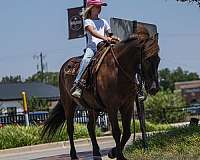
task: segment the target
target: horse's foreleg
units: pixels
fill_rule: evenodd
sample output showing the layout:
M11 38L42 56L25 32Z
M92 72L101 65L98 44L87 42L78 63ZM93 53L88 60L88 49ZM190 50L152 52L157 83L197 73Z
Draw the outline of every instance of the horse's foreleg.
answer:
M116 148L114 148L108 153L108 157L112 159L115 158L115 154L117 158L117 160L125 160L127 159L123 156L120 140L121 136L121 132L119 127L117 115L117 111L111 113L107 113L109 114L109 119L111 124L112 130L112 134L116 144Z
M99 113L98 113L94 111L89 111L88 114L89 117L89 121L87 125L88 132L92 142L93 150L93 155L94 159L101 159L100 149L99 148L96 138L95 130L97 117L98 117Z
M75 111L75 105L72 105L72 109L71 107L69 110L68 109L66 114L67 120L67 131L70 143L70 148L71 146L70 151L70 155L72 160L78 159L74 143L73 132L74 134L74 124L73 119Z
M123 110L123 106L120 110L122 119L123 135L121 140L121 144L122 150L123 150L125 146L131 135L131 128L130 130L131 126L131 121L133 109L134 105L133 107L129 107L131 108L127 111Z
M123 107L121 107L120 110L122 120L123 134L121 140L121 149L123 150L125 146L131 135L131 128L130 130L131 123L132 113L133 109L131 107L128 111L123 109ZM116 153L116 147L114 148L112 148L112 158L116 158L117 154L116 156L117 151Z

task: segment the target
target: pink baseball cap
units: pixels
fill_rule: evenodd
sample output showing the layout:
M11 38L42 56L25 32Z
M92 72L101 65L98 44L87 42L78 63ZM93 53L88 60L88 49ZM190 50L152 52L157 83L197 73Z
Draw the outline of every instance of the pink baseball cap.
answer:
M101 0L87 0L86 4L87 6L96 5L107 6L107 3L106 3Z

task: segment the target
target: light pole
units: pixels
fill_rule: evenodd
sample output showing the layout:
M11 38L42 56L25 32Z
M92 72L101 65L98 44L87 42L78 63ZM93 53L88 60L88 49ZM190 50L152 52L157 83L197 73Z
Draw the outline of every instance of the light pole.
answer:
M22 95L23 105L25 117L25 120L26 126L29 126L29 121L28 112L27 101L26 92L22 91L24 92L21 92Z

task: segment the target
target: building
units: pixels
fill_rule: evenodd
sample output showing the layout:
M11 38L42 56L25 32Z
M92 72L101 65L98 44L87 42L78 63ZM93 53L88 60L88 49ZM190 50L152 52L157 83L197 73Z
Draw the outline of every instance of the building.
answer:
M196 103L200 103L200 80L196 80L194 81L178 82L175 83L175 87L176 89L181 90L182 95L185 99L188 104Z
M27 95L27 99L29 99L32 97L36 97L40 99L46 100L52 104L49 105L54 106L57 101L59 98L59 90L58 88L51 85L37 82L30 82L28 83L0 83L0 114L8 113L14 113L23 112L23 108L22 97L21 92L25 91Z

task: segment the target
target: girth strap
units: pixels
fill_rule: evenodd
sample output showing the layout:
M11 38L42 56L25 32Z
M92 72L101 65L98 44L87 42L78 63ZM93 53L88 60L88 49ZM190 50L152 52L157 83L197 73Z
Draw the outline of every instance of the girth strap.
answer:
M97 72L101 65L103 60L104 60L104 58L110 49L112 47L108 46L99 60L97 64L95 70L95 74Z

